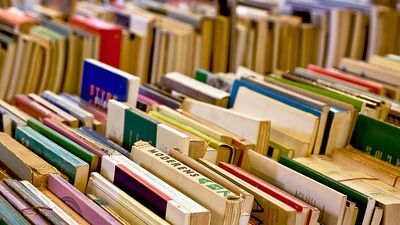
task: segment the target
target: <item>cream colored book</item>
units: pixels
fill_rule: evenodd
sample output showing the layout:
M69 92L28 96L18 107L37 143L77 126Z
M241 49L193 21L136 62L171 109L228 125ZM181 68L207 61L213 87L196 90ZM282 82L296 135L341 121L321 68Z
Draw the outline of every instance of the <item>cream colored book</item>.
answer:
M297 172L279 163L257 153L253 151L249 151L244 164L243 164L242 168L256 176L281 189L297 197L319 209L321 214L320 216L321 220L320 223L331 225L341 225L343 220L346 206L347 196L336 191Z
M245 87L240 87L237 94L232 110L250 116L271 121L271 129L277 129L309 144L309 146L306 152L300 152L301 149L292 148L296 150L295 156L306 155L311 154L316 139L319 123L319 119L317 116L307 113L295 108L273 99L257 93ZM257 101L257 104L252 103ZM284 145L293 148L286 144Z
M117 173L116 170L122 168L126 169L140 178L145 180L157 190L169 197L166 208L166 220L174 224L190 224L194 225L199 224L208 224L210 220L210 212L205 208L165 182L124 156L113 156L109 157L107 156L103 158L101 169L101 174L110 181L115 182L114 180L117 175L112 173ZM182 212L186 217L181 216ZM180 218L184 218L185 219L180 221Z
M133 224L144 225L165 225L170 224L165 221L124 192L109 181L98 173L92 173L89 180L88 184L87 193L93 194L107 202L108 206L112 208L116 212L120 215L124 217L127 221Z
M220 107L194 100L190 99L185 99L181 108L186 111L207 121L227 130L240 137L257 145L255 150L261 154L265 154L267 150L268 146L269 138L269 132L271 124L270 121L264 120L254 117L253 117Z
M53 173L57 174L61 174L58 170L49 164L44 160L38 156L8 135L4 133L0 133L0 159L7 167L9 169L21 179L27 180L37 187L46 186L47 180L48 175Z
M131 151L131 159L138 164L147 170L163 180L197 202L210 210L211 216L211 224L216 225L239 224L243 203L243 199L227 189L182 163L180 163L176 160L145 142L141 142L136 142Z

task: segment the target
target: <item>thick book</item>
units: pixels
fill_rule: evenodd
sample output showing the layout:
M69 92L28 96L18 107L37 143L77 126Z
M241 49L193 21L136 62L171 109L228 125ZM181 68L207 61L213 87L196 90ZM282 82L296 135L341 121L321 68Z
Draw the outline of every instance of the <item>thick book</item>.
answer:
M36 208L40 214L46 218L47 220L53 224L60 224L67 225L68 223L55 212L51 210L49 210L49 206L44 202L39 197L26 187L19 181L10 179L7 179L3 181L20 196L32 206Z
M47 189L63 201L87 221L92 224L119 224L119 222L88 198L82 193L77 189L70 184L61 177L56 175L51 175L48 180Z
M140 140L147 141L167 153L169 148L178 148L187 155L189 152L189 136L165 124L159 122L152 118L148 115L143 113L136 109L131 108L124 104L110 99L108 107L108 114L106 136L120 144L126 149L130 149L135 142Z
M291 169L253 151L249 151L242 168L250 173L287 192L292 195L317 208L320 210L320 215L319 222L323 224L338 225L342 224L346 205L347 198L346 195L332 189Z
M138 201L169 222L175 224L208 224L210 220L210 212L206 209L154 175L144 169L129 159L122 156L112 156L110 157L104 157L102 165L101 174ZM157 196L164 197L164 200L160 200Z
M141 204L136 200L120 189L111 182L102 176L98 173L92 173L88 183L87 193L95 195L100 198L107 203L109 207L124 218L132 223L140 225L165 225L170 224L158 216L152 211L147 208Z
M163 180L200 204L210 210L211 216L211 224L220 224L224 225L231 224L237 224L239 223L243 201L239 196L187 166L181 163L145 142L139 141L132 147L131 158L132 160L147 170Z
M87 149L77 144L68 137L62 134L57 130L52 127L47 125L49 123L44 124L38 121L33 119L29 119L27 125L37 132L49 139L53 142L66 150L70 152L77 157L88 163L90 166L91 171L95 171L99 167L100 163L99 160L100 160L99 156L91 152Z
M87 181L89 172L89 165L85 162L79 158L63 148L53 142L44 136L29 127L18 127L16 132L15 139L17 140L28 148L47 161L65 175L69 178L70 182L74 184L79 190L84 191L86 186Z
M79 15L72 16L71 22L72 24L81 28L87 31L96 33L100 36L99 57L100 61L105 63L116 68L120 68L120 60L121 44L122 30L120 26L110 23L104 21L93 17L87 17Z
M185 99L182 106L182 109L192 114L229 131L238 136L250 142L255 144L256 148L254 149L261 154L265 155L268 147L269 141L269 131L271 126L270 121L260 119L255 117L247 116L243 114L237 112L194 100L190 99Z
M232 174L266 193L271 196L277 199L291 207L297 211L298 215L296 219L296 223L303 224L317 224L318 222L320 211L316 208L306 203L284 191L251 174L248 172L234 165L223 163L219 163L218 166Z
M29 225L30 223L13 207L6 199L1 196L0 197L0 223L3 224L14 224Z
M161 85L167 88L167 89L176 91L180 93L199 100L216 105L224 107L227 107L229 102L230 94L218 89L177 72L173 72L165 75L161 78Z
M370 223L373 213L376 202L374 199L356 190L338 182L323 174L308 167L303 165L295 160L289 159L285 157L280 157L279 162L281 164L316 181L343 194L347 195L347 199L357 204L358 210L358 215L356 220L356 224L360 224L365 225Z
M2 181L0 181L0 194L16 209L20 212L23 217L31 223L36 225L49 224L46 219L43 218L35 209L31 208L31 206L15 192Z
M279 137L276 130L283 132L283 136L291 136L303 143L303 147L296 146L295 142L290 142L285 145L295 150L295 156L307 155L311 154L316 140L320 121L319 117L313 114L301 110L264 95L258 93L246 87L239 87L237 93L235 101L232 110L250 116L262 118L271 121L271 140L278 142L279 139L286 139ZM258 102L258 104L253 104L254 100Z
M396 166L400 166L400 151L398 142L399 142L398 136L400 133L400 128L391 124L387 123L383 121L372 118L365 115L359 115L357 119L355 127L350 142L351 146Z
M122 102L126 102L130 107L135 108L138 96L138 92L140 83L140 79L130 74L93 59L85 59L83 68L82 81L80 96L82 99L99 108L106 110L108 101L112 99Z
M13 173L17 175L20 179L27 180L36 186L45 186L47 181L48 174L60 174L59 171L44 160L12 138L12 137L4 133L0 133L0 159Z
M79 119L81 125L91 127L93 126L93 122L94 116L90 113L83 109L67 101L54 93L50 91L46 91L41 94L43 98L62 109L63 110L75 117Z

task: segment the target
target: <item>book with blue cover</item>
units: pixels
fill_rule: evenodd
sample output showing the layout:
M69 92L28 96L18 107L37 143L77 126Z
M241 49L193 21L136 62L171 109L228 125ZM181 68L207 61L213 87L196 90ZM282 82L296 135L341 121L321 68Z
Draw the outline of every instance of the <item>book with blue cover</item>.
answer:
M134 108L136 104L140 82L139 78L93 59L85 59L83 69L80 97L91 104L102 109L107 109L107 104L110 99L113 99L122 102L127 102L128 105Z

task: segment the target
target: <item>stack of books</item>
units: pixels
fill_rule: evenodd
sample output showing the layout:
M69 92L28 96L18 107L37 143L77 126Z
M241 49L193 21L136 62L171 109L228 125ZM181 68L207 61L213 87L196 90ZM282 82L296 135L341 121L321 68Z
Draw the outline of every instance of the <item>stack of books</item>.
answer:
M397 19L397 11L386 7L337 2L337 7L330 8L330 3L319 4L310 1L290 2L287 13L278 13L272 9L253 8L256 1L245 1L236 8L236 26L230 26L230 17L219 15L214 4L202 3L180 10L173 5L147 1L136 4L102 6L87 2L77 2L76 14L66 18L40 5L27 9L10 8L0 10L0 99L0 139L0 221L5 224L102 224L249 225L260 224L283 225L395 225L400 224L399 144L400 126L399 86L400 58L396 44L397 32L389 32ZM231 27L236 29L236 53L232 59L229 53ZM232 63L237 70L233 73L225 73Z

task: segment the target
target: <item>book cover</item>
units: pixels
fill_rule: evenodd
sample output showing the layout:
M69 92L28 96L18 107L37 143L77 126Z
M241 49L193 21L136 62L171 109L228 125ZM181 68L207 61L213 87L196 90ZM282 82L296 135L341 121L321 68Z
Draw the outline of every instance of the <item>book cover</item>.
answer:
M74 15L71 20L71 23L84 29L85 30L99 34L100 38L100 50L99 48L100 55L99 57L100 61L105 63L116 68L120 68L120 60L121 44L122 32L121 27L118 26L93 17L87 17L79 15Z
M69 178L71 183L80 190L84 192L86 185L87 181L89 172L89 165L85 162L39 133L29 127L18 127L14 138L48 162Z
M392 164L396 166L400 166L400 147L399 142L400 128L385 122L360 114L357 119L356 123L351 139L350 144L355 148L365 152L380 159Z
M51 175L48 180L47 189L50 191L64 202L91 224L119 224L119 222L100 207L92 201L77 189L70 184L61 177L56 175Z
M93 59L85 59L83 68L82 81L80 96L82 99L99 108L106 110L108 101L112 99L122 102L127 102L130 107L135 108L137 99L140 82L140 79L130 74L100 62Z

